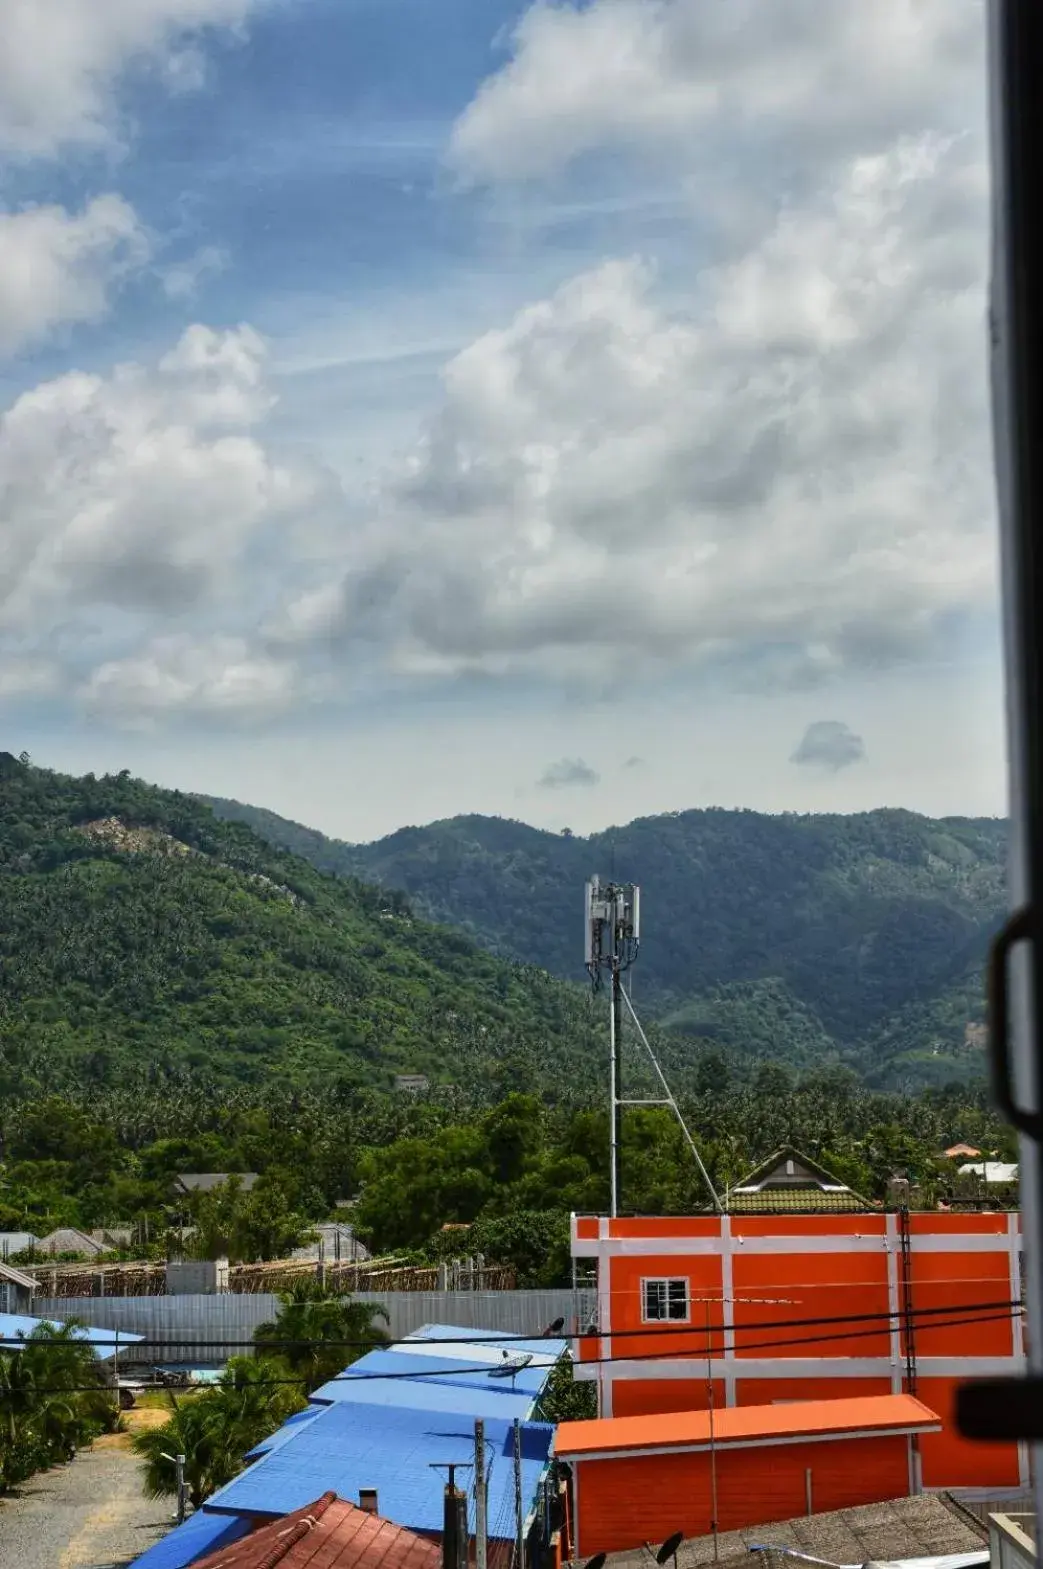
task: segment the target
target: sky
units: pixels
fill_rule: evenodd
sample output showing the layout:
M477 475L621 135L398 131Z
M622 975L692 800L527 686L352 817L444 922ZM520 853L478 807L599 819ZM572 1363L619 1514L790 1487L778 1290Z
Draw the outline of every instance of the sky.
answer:
M352 841L460 812L491 812L580 833L645 814L710 805L842 813L889 805L935 814L1003 814L1006 788L986 350L988 187L982 4L949 0L328 0L0 0L0 746L69 772L130 770L158 783L249 800Z

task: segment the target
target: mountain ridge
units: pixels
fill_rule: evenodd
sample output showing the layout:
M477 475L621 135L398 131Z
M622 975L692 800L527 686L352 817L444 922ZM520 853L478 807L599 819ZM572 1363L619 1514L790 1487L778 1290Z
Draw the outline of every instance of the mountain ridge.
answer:
M262 840L242 823L222 821L193 797L120 775L71 777L30 766L8 755L0 758L0 1094L150 1073L195 1074L231 1082L342 1083L390 1089L395 1071L423 1071L436 1083L462 1082L489 1093L538 1082L551 1062L581 1079L593 1029L580 993L478 949L458 932L420 921L400 895L348 878L325 877L303 860Z
M772 1035L765 1011L790 1020L782 1032L782 1059L804 1064L817 1031L822 1048L858 1065L868 1082L930 1083L983 1075L981 975L987 943L1003 915L1008 824L1004 819L952 816L936 820L898 807L853 814L770 814L710 807L650 816L588 835L552 833L515 820L471 814L398 830L366 846L335 840L244 804L208 798L218 814L253 822L260 833L297 846L325 869L403 891L419 914L456 925L494 954L534 962L556 976L582 978L581 885L594 870L642 884L643 949L637 975L645 1005L667 1026L734 1042Z

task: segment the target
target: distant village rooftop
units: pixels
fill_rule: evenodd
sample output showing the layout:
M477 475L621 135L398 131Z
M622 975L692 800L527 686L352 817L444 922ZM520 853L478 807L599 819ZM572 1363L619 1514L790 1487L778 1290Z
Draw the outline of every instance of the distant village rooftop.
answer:
M258 1173L249 1172L245 1173L178 1173L175 1178L175 1188L182 1193L209 1192L233 1179L237 1181L244 1192L249 1192L258 1180Z
M860 1195L814 1160L787 1146L774 1153L727 1191L724 1200L726 1210L733 1214L782 1213L786 1212L845 1213L872 1211L880 1207Z

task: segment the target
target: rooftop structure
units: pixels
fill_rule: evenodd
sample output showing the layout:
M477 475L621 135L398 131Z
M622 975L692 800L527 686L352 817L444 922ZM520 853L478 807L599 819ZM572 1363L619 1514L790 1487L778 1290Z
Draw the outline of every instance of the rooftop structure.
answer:
M337 1403L295 1427L292 1438L271 1449L207 1501L206 1511L264 1518L288 1514L307 1505L318 1486L356 1500L364 1488L376 1489L384 1517L417 1531L441 1534L444 1511L444 1475L433 1466L474 1461L474 1420L467 1416ZM491 1537L499 1519L508 1521L506 1536L514 1536L513 1422L494 1418L486 1420L486 1444L490 1462L488 1509ZM549 1424L524 1423L520 1429L523 1498L533 1500L547 1466L554 1430Z
M0 1313L15 1313L31 1305L33 1294L37 1288L37 1283L33 1277L27 1275L7 1264L0 1263Z
M784 1519L801 1509L855 1507L918 1491L913 1438L941 1428L937 1414L910 1395L898 1394L747 1407L564 1423L558 1429L554 1453L571 1467L576 1555L635 1548L648 1541L661 1542L680 1529L687 1537L716 1529L749 1527L765 1516Z
M308 1508L319 1488L353 1504L365 1490L376 1490L383 1519L427 1535L440 1535L443 1526L445 1472L434 1467L452 1463L473 1464L476 1418L485 1422L490 1540L513 1541L515 1532L514 1423L520 1423L522 1493L527 1520L534 1519L535 1502L548 1467L554 1428L531 1419L551 1372L568 1345L561 1339L538 1337L523 1341L504 1333L427 1323L389 1350L373 1350L313 1394L309 1405L251 1451L248 1468L212 1497L193 1519L193 1557L164 1556L182 1551L169 1546L187 1527L181 1527L139 1560L142 1569L180 1569L205 1550L204 1534L213 1532L215 1549L237 1539L220 1534L220 1522L236 1521L246 1528Z
M191 1514L185 1521L155 1543L134 1561L133 1569L186 1569L190 1565L197 1569L199 1562L218 1550L222 1550L248 1536L254 1528L254 1523L246 1517L213 1514L204 1509Z
M789 1147L784 1147L773 1154L727 1191L726 1208L732 1214L777 1213L781 1212L852 1213L871 1211L877 1207L812 1159Z
M0 1259L6 1260L10 1256L28 1251L38 1245L38 1239L33 1233L25 1231L0 1231Z
M901 1497L881 1503L808 1515L803 1511L791 1519L718 1534L719 1569L756 1569L761 1554L751 1554L751 1548L768 1547L804 1554L827 1563L844 1565L891 1564L904 1560L921 1560L953 1554L971 1555L983 1562L987 1557L984 1527L978 1529L944 1494L924 1494L917 1497ZM711 1561L715 1555L712 1537L686 1537L678 1551L678 1569L694 1569ZM635 1552L609 1554L606 1569L649 1569L649 1556L643 1548ZM802 1569L798 1560L794 1560L794 1569Z
M102 1361L112 1358L120 1348L141 1342L144 1336L132 1332L77 1324L75 1331L76 1338L84 1339L94 1346L96 1357ZM28 1315L0 1312L0 1348L15 1349L38 1329L47 1325L59 1330L65 1328L62 1322L42 1319Z
M67 1253L79 1254L92 1258L103 1252L108 1251L108 1247L88 1234L74 1227L60 1227L41 1238L35 1245L37 1251L42 1255L53 1257Z
M369 1511L326 1492L299 1511L255 1530L231 1546L221 1546L196 1562L196 1569L320 1569L382 1569L441 1569L442 1556L438 1547L430 1541Z
M564 1422L558 1426L554 1449L558 1458L570 1460L667 1452L672 1449L709 1449L712 1442L722 1448L798 1439L809 1442L837 1437L893 1433L902 1435L940 1430L939 1416L909 1394L802 1401L716 1410L712 1418L709 1411L686 1411L644 1416Z
M234 1178L244 1192L249 1192L258 1180L258 1173L178 1173L174 1180L174 1191L183 1194L202 1192L209 1192Z
M966 1143L957 1143L947 1148L943 1153L943 1158L950 1159L964 1158L973 1160L979 1158L983 1152L979 1149Z

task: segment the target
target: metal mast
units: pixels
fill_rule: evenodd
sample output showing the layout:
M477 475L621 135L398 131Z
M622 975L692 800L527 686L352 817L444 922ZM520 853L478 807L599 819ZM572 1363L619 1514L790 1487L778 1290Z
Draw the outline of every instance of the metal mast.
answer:
M609 1025L610 1214L614 1219L619 1213L621 1188L620 1159L623 1106L667 1105L676 1117L717 1211L722 1212L722 1205L653 1050L621 981L623 975L637 959L640 943L640 890L637 885L610 882L603 887L596 875L585 886L585 962L595 993L600 989L605 970L611 977ZM624 1006L647 1053L663 1093L659 1098L623 1098L621 1091L621 1051Z

